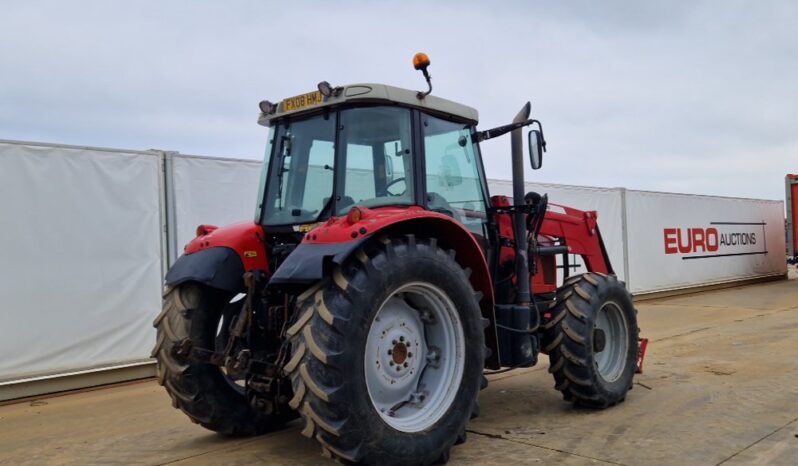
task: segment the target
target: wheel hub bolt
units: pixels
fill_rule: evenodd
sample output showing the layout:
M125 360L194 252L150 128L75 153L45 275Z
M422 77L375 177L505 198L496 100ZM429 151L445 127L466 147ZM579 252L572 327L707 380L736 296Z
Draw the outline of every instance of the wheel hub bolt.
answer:
M411 393L409 399L409 403L413 404L417 404L422 402L425 400L426 396L425 392L421 391L423 392L419 392Z

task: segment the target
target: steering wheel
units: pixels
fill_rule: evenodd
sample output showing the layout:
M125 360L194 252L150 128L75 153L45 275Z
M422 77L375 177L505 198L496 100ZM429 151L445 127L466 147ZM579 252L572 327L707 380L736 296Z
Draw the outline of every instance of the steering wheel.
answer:
M401 177L393 180L386 184L384 191L388 194L392 196L401 196L405 194L407 189L407 186L405 186L405 190L400 193L395 194L388 191L388 187L389 188L395 184L402 181L406 181L406 177Z

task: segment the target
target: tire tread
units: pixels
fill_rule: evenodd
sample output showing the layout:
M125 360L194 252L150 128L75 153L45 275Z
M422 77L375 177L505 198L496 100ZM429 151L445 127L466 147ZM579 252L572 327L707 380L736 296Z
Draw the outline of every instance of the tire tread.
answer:
M164 297L162 310L152 323L157 329L156 343L151 354L156 360L156 374L158 383L165 388L172 402L172 406L186 414L191 421L213 431L232 436L259 434L282 427L290 418L282 416L271 416L253 412L252 416L234 416L230 414L231 410L216 403L234 403L220 394L214 397L204 396L215 389L198 369L188 362L180 360L173 354L172 347L189 336L192 319L206 289L195 283L188 283L166 290Z
M561 392L565 401L571 401L580 406L595 408L605 408L623 401L626 393L611 393L599 386L598 371L590 365L592 360L592 350L589 346L592 341L587 332L592 332L598 308L596 304L599 290L611 287L623 286L614 275L608 275L589 272L568 277L557 291L555 298L548 311L552 316L542 326L544 330L543 346L550 359L549 372L553 374L555 381L555 389ZM635 319L636 309L632 314L628 329L636 343L639 330Z
M338 400L335 395L343 386L330 386L328 381L340 379L341 375L338 365L339 349L345 346L343 327L349 324L353 311L350 305L350 293L362 291L357 287L369 281L369 276L380 273L385 264L397 258L399 247L409 252L429 248L448 260L454 261L454 251L441 249L435 239L418 239L413 235L407 235L401 238L382 237L356 252L353 260L334 269L331 279L325 279L315 286L316 292L305 295L305 299L296 301L302 317L292 326L291 341L292 348L305 348L298 364L286 365L284 369L292 379L295 396L291 401L291 406L301 406L301 416L306 419L302 434L310 438L315 438L321 445L323 454L344 463L374 462L373 445L368 445L351 433L350 425L356 423L346 405L346 400ZM462 431L452 438L450 444L444 447L438 461L448 458L450 447L457 442L465 439L465 425ZM471 410L472 417L477 416L479 409L475 400ZM487 386L487 380L482 377L479 382L482 387ZM483 297L477 292L473 295L476 302ZM467 272L463 271L463 278L468 281Z

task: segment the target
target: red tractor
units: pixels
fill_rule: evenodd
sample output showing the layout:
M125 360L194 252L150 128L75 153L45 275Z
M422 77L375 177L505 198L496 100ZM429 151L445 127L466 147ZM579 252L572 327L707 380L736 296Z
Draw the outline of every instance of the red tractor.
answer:
M337 87L321 82L317 91L273 103L261 101L259 123L270 128L254 221L221 228L203 224L167 274L163 310L155 320L157 376L178 408L207 429L231 435L251 435L277 429L298 416L304 419L303 435L317 439L325 454L344 462L375 464L430 464L447 461L451 447L466 440L466 423L478 414L477 395L488 384L484 372L534 366L540 353L548 354L556 386L566 401L601 409L623 401L633 382L639 348L636 314L629 292L613 273L594 213L548 203L547 196L524 192L524 127L529 126L528 140L531 168L539 168L546 145L539 121L530 118L528 102L509 125L478 132L476 109L433 96L426 54L413 58L430 88L423 93L377 84L359 84ZM478 143L511 132L514 197L490 196ZM571 255L581 256L588 273L569 276ZM558 287L558 269L566 277Z

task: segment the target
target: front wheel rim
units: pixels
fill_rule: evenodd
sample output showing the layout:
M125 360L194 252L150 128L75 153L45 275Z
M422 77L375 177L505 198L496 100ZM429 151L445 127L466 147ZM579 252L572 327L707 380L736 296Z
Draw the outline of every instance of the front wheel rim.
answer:
M465 360L465 341L462 322L454 304L444 291L430 283L414 282L399 287L381 304L369 328L364 361L365 379L371 403L384 422L398 431L409 433L422 431L432 426L444 416L456 397L463 376Z
M613 302L606 302L599 311L596 320L595 329L603 331L605 339L604 348L595 354L595 363L599 374L606 382L611 383L619 379L623 373L626 365L629 342L627 320L619 305Z

